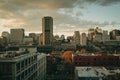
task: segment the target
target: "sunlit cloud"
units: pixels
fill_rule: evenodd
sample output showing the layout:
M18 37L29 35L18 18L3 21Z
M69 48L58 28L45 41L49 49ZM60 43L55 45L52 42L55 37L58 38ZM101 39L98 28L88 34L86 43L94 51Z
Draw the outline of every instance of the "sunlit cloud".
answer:
M94 8L90 8L90 7L93 3L95 5L92 7L102 6L101 8L105 7L107 11L110 6L118 5L116 9L119 11L120 0L0 0L0 28L2 28L1 30L7 29L5 30L7 30L11 28L24 28L26 32L26 33L31 32L36 32L41 33L42 31L42 17L47 16L52 16L54 21L54 33L61 33L61 34L66 32L69 33L69 32L72 33L76 30L80 31L81 32L87 32L87 28L88 29L92 27L99 27L103 28L107 30L111 30L115 28L118 29L119 29L119 23L120 23L118 19L115 19L116 15L117 15L119 19L119 15L120 14L115 14L119 12L114 12L110 19L114 18L113 20L106 19L107 20L106 22L104 17L99 22L98 18L102 17L98 15L100 15L101 14L97 14L97 17L93 18L95 15L95 13L93 12L91 16L88 16L92 19L91 21L88 17L84 18L85 14L89 15L91 13L90 10ZM103 11L103 14L107 14ZM114 9L111 9L111 13L112 11ZM98 11L96 10L95 10L96 13ZM70 35L72 35L71 33Z

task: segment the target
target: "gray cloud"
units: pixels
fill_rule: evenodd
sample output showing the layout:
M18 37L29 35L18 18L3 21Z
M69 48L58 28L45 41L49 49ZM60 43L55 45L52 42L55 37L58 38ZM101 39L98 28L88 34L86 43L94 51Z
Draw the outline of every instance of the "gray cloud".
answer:
M103 6L107 6L115 4L120 3L120 0L98 0L96 3Z
M0 1L1 3L1 7L5 9L12 10L21 9L25 8L23 9L27 8L25 9L32 8L37 8L45 9L49 9L53 10L51 9L55 10L53 9L65 8L69 8L73 7L73 4L77 1L75 0L2 0Z
M0 8L1 8L12 11L13 10L23 9L34 8L48 9L52 10L62 8L71 8L77 6L82 7L80 6L84 6L88 4L95 3L93 4L98 4L104 6L105 6L118 3L119 1L120 3L120 0L0 0Z
M55 19L54 20L55 31L59 30L64 31L66 28L68 31L73 30L77 30L79 28L87 28L91 26L91 25L98 26L96 25L103 26L109 25L109 23L105 22L102 23L98 22L83 20L79 17L77 16L82 16L84 15L81 11L82 8L86 7L86 5L94 4L102 6L106 6L113 5L119 2L120 2L120 0L0 0L0 20L4 20L5 21L9 23L6 23L0 25L0 26L13 28L16 27L23 27L28 31L41 31L41 25L42 20L41 20L43 16L51 16ZM115 21L114 23L110 23L112 24L116 24ZM64 28L63 30L61 29ZM70 29L67 28L72 28Z
M80 0L80 2L89 4L93 4L91 3L103 6L107 6L114 5L118 3L120 3L120 0Z

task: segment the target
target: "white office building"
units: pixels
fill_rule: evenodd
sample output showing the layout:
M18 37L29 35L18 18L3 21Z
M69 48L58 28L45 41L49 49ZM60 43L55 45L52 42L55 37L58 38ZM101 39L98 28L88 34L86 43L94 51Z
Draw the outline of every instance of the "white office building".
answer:
M41 53L36 53L20 52L19 51L13 52L14 51L10 52L2 53L0 55L0 80L45 80L46 78L46 55Z

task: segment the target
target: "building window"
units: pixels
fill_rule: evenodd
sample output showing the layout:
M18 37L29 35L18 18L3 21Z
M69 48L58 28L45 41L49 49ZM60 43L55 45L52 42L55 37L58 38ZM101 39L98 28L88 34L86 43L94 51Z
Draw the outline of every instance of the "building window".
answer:
M6 63L6 69L8 74L12 73L12 65L10 63Z
M96 58L93 59L96 61Z
M16 79L16 80L20 80L20 75L18 75Z
M21 79L23 80L25 76L24 75L24 71L21 75Z
M25 76L27 76L27 69L25 72Z
M24 61L22 61L21 64L21 68L24 69Z
M30 72L30 67L28 70L29 74Z
M25 62L25 66L29 65L28 64L28 60L26 58Z
M29 59L29 66L31 64L30 57Z
M17 73L20 72L20 62L16 64L16 67Z

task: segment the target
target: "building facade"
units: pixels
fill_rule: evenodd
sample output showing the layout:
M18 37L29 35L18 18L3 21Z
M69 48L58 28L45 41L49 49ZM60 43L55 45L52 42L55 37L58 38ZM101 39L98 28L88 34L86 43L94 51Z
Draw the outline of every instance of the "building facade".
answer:
M9 53L0 54L0 80L45 80L46 72L46 56L43 54L38 53L34 53L20 52L21 53L17 52L7 52Z
M23 44L28 45L33 45L33 38L31 37L24 37Z
M110 35L109 35L107 30L103 30L97 27L94 29L95 28L90 28L88 31L88 39L94 42L103 42L101 41L105 42L103 41L109 41L110 39Z
M33 38L33 44L37 44L37 37L36 33L29 33L29 37Z
M116 36L116 40L119 41L120 41L120 36Z
M11 36L11 42L14 42L16 44L22 44L23 43L24 35L24 29L12 29L10 30Z
M114 29L116 30L112 30L110 33L110 39L112 40L116 40L116 36L120 36L120 30Z
M96 42L101 42L102 40L102 33L95 33L95 35L93 37L93 41Z
M6 40L6 43L9 43L10 41L10 36L9 32L4 31L3 33L2 31L2 38L3 36Z
M53 37L53 18L48 16L44 17L42 19L42 26L43 40L43 45L48 45L48 46L52 45Z
M88 31L88 38L89 40L93 40L93 36L95 33L94 34L95 30L94 28L90 28Z
M80 35L79 31L75 31L74 34L74 40L76 45L80 45Z
M81 36L80 40L81 38L80 42L81 40L81 45L84 46L88 45L87 44L87 40L86 33L82 33Z
M80 53L76 54L73 54L72 58L72 62L73 62L75 66L120 66L120 63L119 65L120 61L120 55L114 54L108 54L94 53L95 54L91 53Z

